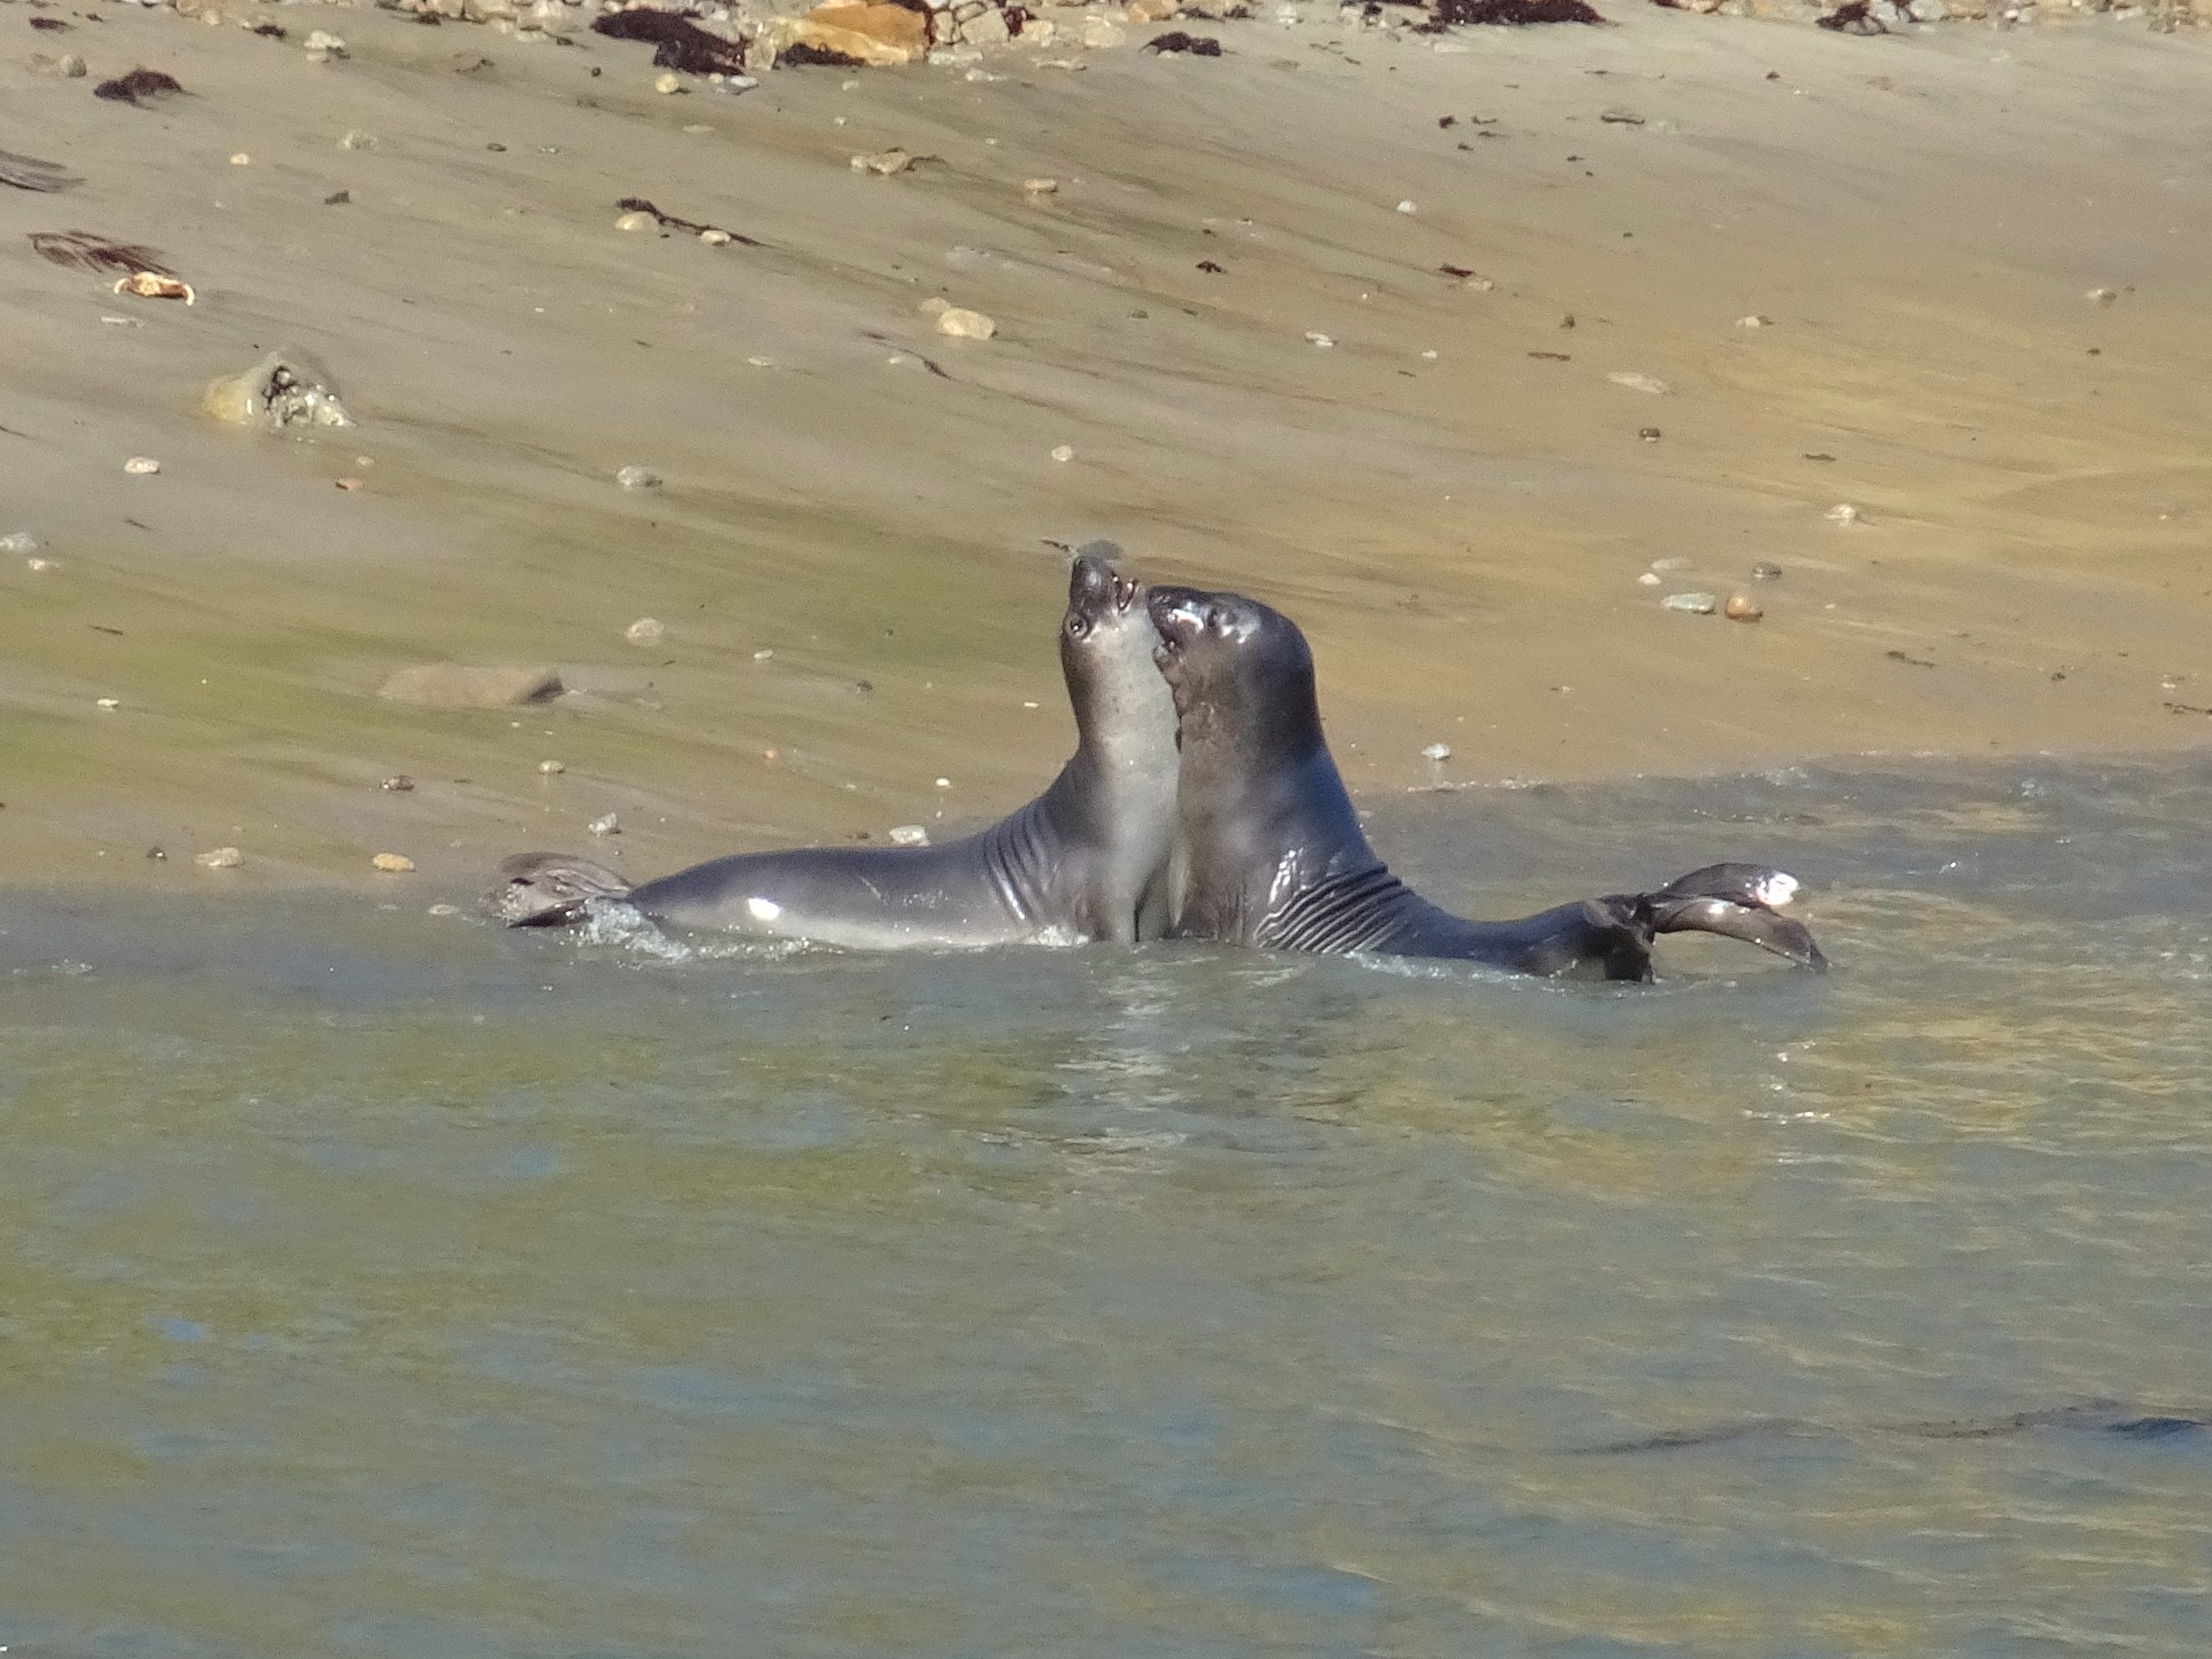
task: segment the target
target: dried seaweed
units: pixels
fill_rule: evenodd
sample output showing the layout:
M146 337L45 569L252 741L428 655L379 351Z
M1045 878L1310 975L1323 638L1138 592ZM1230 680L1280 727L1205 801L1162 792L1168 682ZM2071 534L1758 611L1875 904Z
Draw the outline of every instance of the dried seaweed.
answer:
M129 103L135 106L145 100L154 100L183 93L184 90L176 79L166 73L139 67L122 76L102 82L94 88L94 96L103 99Z
M679 231L696 235L709 231L714 231L741 245L753 247L765 246L759 240L723 227L687 219L662 211L650 200L639 197L626 197L619 200L615 205L620 213L643 213L652 217L663 229Z
M36 30L58 32L69 30L73 26L63 19L38 16L29 20L29 27Z
M1815 20L1817 27L1827 30L1867 35L1885 35L1890 32L1883 23L1869 13L1869 0L1846 0L1834 12Z
M1222 48L1217 39L1194 35L1181 30L1172 30L1147 41L1141 49L1156 54L1182 54L1216 58L1222 56Z
M76 231L30 232L29 238L35 253L56 265L93 271L118 272L127 276L142 271L173 277L176 273L164 264L161 251L144 245L121 244L91 232Z
M83 181L80 177L63 172L59 164L0 149L0 183L35 193L57 193Z
M1435 34L1454 26L1504 25L1510 26L1556 23L1604 24L1606 20L1582 0L1435 0L1427 20L1414 26L1414 33Z
M653 42L656 47L652 60L655 66L694 74L743 73L742 44L708 32L687 17L647 7L600 15L590 25L593 32L613 39Z
M867 67L862 60L849 54L801 41L785 48L778 54L779 66L815 66L846 68L859 68Z

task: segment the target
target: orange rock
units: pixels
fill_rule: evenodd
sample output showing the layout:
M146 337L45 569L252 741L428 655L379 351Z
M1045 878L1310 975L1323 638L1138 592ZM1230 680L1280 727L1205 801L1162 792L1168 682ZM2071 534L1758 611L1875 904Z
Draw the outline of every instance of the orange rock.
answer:
M841 53L873 65L894 66L917 61L925 56L929 46L926 14L891 3L834 3L821 6L796 20L790 30L790 40Z

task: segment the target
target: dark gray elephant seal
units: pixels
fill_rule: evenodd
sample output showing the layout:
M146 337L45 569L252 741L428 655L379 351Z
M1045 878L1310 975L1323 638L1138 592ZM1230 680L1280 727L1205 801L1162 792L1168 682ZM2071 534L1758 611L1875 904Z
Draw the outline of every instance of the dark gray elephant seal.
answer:
M1808 931L1773 912L1793 895L1798 883L1780 871L1745 864L1718 864L1682 877L1656 893L1607 895L1504 924L1465 921L1421 899L1389 870L1368 843L1323 736L1310 650L1295 624L1264 605L1236 594L1156 586L1150 597L1161 670L1180 718L1180 855L1187 863L1173 935L1282 950L1463 959L1538 976L1594 970L1618 980L1649 978L1651 940L1661 931L1705 931L1747 941L1814 969L1827 965Z
M873 949L1160 938L1169 919L1168 864L1175 831L1176 715L1154 664L1155 636L1141 583L1116 575L1106 561L1118 549L1096 542L1077 550L1058 647L1078 733L1077 750L1044 793L987 830L940 847L811 849L738 855L715 860L632 888L602 866L556 854L521 855L501 866L506 880L486 897L486 910L513 925L556 925L579 919L591 900L620 900L658 921L681 927Z

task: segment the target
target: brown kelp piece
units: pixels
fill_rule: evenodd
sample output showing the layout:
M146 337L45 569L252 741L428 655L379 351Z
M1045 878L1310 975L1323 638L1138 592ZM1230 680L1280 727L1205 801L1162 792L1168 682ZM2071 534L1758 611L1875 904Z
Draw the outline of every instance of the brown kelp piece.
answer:
M1170 30L1147 41L1141 49L1156 54L1179 54L1218 58L1223 54L1218 39L1195 35L1182 30Z
M96 98L137 105L183 93L184 89L175 78L164 73L138 67L124 75L100 83L93 89Z
M610 38L652 42L656 48L652 60L654 66L694 74L743 73L742 43L707 32L687 16L652 9L641 8L604 14L593 20L591 31Z
M726 228L691 220L663 212L650 200L639 197L626 197L619 200L615 205L619 212L644 213L652 216L663 229L678 231L695 235L712 231L743 245L759 247L765 245L756 239Z
M1516 26L1554 23L1604 24L1606 20L1582 0L1435 0L1427 21L1414 26L1414 33L1435 34L1455 26L1499 25Z
M29 232L33 250L48 261L66 267L96 271L115 271L128 276L143 271L170 277L176 274L164 264L160 251L144 245L122 244L86 231Z
M35 193L56 193L82 182L81 177L67 174L59 164L0 149L0 183Z
M842 52L800 41L784 48L777 54L778 67L810 66L857 68L868 67L861 59Z

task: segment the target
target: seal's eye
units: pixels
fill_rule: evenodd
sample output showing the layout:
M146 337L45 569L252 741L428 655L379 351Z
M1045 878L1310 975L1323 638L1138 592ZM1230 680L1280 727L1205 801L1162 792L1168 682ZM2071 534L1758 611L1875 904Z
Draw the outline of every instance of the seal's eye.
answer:
M1069 639L1079 640L1084 638L1091 629L1090 620L1079 613L1071 613L1066 619L1064 630Z

